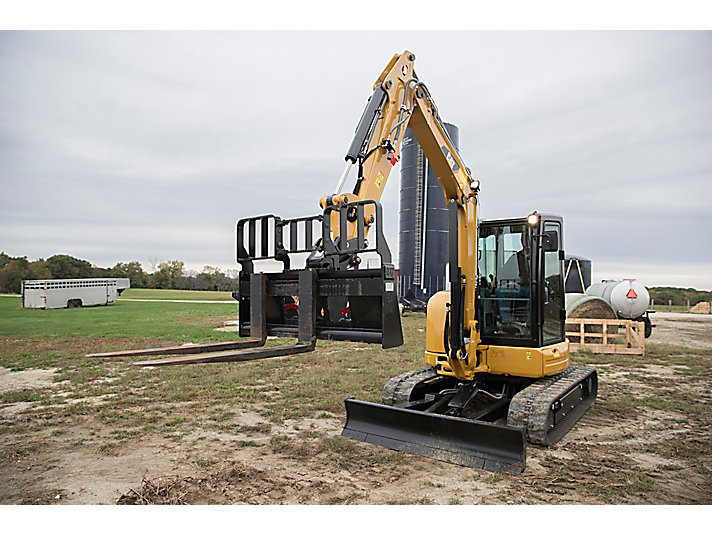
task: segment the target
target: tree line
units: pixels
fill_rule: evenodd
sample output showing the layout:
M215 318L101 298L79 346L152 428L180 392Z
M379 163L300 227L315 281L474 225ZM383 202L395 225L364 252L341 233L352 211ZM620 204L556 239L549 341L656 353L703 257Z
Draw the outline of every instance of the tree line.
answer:
M29 261L26 256L20 257L12 257L2 252L0 256L0 293L21 293L21 280L50 279L98 278L129 278L132 288L179 289L227 291L236 291L238 284L238 269L223 272L217 267L205 266L202 272L186 270L183 261L174 260L158 263L151 272L146 272L139 261L120 262L110 268L97 267L85 260L62 254L54 255L48 258Z
M689 299L690 307L700 302L707 302L712 301L712 291L702 291L692 288L664 287L653 287L649 289L650 298L655 301L656 305L666 305L671 300L673 306L685 306Z
M102 278L129 278L132 288L145 288L236 291L238 283L238 269L223 271L215 267L205 266L202 272L190 271L186 270L183 261L174 260L158 263L150 273L145 271L139 261L120 262L110 268L96 267L88 261L63 254L54 255L48 258L29 261L26 256L20 257L12 257L2 252L0 256L0 293L21 293L21 280L44 279ZM671 300L673 305L684 306L689 299L691 306L703 301L712 301L712 292L688 288L666 287L651 287L648 291L657 304L666 304Z

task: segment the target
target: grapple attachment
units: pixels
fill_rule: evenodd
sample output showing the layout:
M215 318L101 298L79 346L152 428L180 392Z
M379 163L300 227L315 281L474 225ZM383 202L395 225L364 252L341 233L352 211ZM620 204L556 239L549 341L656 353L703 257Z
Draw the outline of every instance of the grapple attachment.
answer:
M457 464L491 471L521 473L526 463L525 433L522 429L462 418L361 401L350 398L345 400L347 420L341 435L395 450L411 453Z

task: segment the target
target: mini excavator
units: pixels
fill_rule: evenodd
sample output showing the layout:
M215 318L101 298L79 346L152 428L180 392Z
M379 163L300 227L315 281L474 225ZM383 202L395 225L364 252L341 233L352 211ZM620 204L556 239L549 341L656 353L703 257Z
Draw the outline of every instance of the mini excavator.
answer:
M382 390L382 404L345 399L347 419L341 435L384 447L496 472L522 472L526 461L526 442L550 447L563 437L595 402L598 387L595 369L570 365L569 343L565 336L563 221L559 216L534 213L522 218L479 221L477 215L479 186L445 130L430 91L414 72L414 53L395 54L376 81L345 158L346 166L334 192L320 199L320 214L296 219L267 215L243 219L237 222L237 260L242 267L239 279L239 335L249 340L92 355L115 356L168 354L174 357L134 363L138 365L164 365L218 361L244 361L312 351L318 338L382 344L384 349L401 345L403 340L396 290L396 274L382 228L383 216L380 201L391 169L401 159L400 148L407 126L412 131L438 178L448 206L448 258L444 258L450 287L433 295L427 304L425 366L390 379ZM264 347L267 336L297 337L296 345ZM255 262L263 259L282 264L276 272L256 272ZM352 192L342 192L352 166L359 170ZM378 257L378 268L362 267L362 257ZM298 254L305 262L304 268L291 268Z

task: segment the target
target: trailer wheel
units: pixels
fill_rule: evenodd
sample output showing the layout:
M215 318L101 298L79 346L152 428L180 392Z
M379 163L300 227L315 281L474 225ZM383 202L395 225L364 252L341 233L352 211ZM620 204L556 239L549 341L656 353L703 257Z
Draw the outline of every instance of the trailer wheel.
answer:
M81 307L83 302L79 299L72 299L67 302L67 308L72 308Z

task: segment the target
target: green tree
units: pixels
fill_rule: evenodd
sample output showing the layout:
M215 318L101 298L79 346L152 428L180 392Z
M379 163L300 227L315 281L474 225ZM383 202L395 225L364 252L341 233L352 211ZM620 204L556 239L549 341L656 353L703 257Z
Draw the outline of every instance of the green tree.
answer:
M92 266L92 270L91 275L92 278L105 278L110 277L110 269L96 266Z
M8 255L6 253L2 252L1 254L0 252L0 269L1 269L8 265L10 261L12 258Z
M150 279L149 287L159 289L167 289L171 288L171 280L168 272L164 270L159 270L149 275L149 281Z
M149 284L149 278L147 273L143 269L139 261L132 261L127 263L120 262L110 269L109 276L119 278L129 278L130 280L131 287L138 288L146 288Z
M207 281L207 290L217 290L217 286L218 282L223 275L219 268L206 265L203 269L202 273L199 275Z
M31 279L37 280L52 279L52 274L44 260L40 258L40 259L29 263L29 269L31 273Z
M158 264L156 272L151 275L153 287L163 289L171 289L175 288L175 283L176 279L184 274L184 264L182 261L174 260L169 261Z
M60 254L51 257L46 260L46 264L51 273L53 278L58 279L87 278L92 276L92 265L88 261L79 259L68 255Z
M654 300L656 305L667 305L669 301L672 301L672 305L679 306L684 306L689 299L691 307L700 302L712 300L712 292L708 291L701 291L694 288L664 287L651 287L649 290L650 297Z
M24 257L19 257L10 259L9 263L0 270L0 292L19 294L21 291L21 281L27 279L32 279L32 273L30 269L28 260Z

